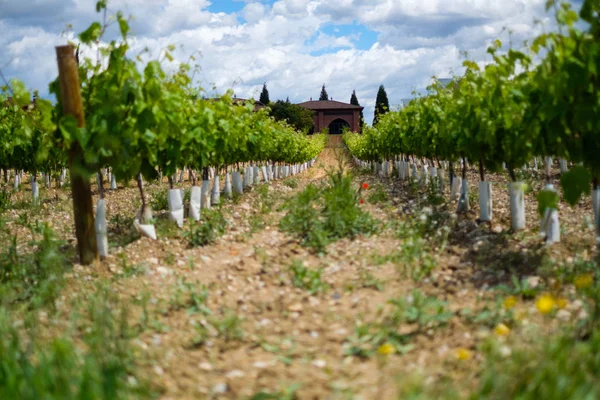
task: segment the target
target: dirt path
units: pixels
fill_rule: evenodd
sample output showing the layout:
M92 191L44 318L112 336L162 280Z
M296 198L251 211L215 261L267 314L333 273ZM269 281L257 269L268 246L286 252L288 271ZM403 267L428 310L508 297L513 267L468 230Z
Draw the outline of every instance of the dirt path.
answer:
M338 166L339 156L328 149L313 169L292 180L298 184L293 190L280 181L268 187L268 197L261 197L256 190L243 196L239 203L225 207L231 226L226 234L213 245L191 249L180 238L162 238L157 242L141 239L127 246L123 255L111 256L106 262L110 274L125 275L123 269L134 271L132 276L118 279L114 286L123 297L138 303L142 300L151 311L148 326L138 341L148 376L156 386L164 389L163 399L202 398L247 398L261 391L273 392L298 387L297 394L300 398L343 398L359 395L365 398L376 398L395 387L395 370L426 365L431 357L435 358L440 346L427 337L420 339L418 354L403 356L401 363L393 355L384 366L378 358L362 359L345 355L345 344L362 321L371 321L387 300L408 294L415 284L401 276L393 263L379 261L377 266L373 260L399 248L401 242L388 232L351 241L345 239L330 245L325 256L313 255L279 230L278 223L284 212L278 210L284 200L296 194L309 183L324 184L327 179L326 170ZM290 267L297 262L311 270L322 269L322 284L328 287L321 293L312 294L307 290L293 287ZM377 218L385 222L389 210L374 205L364 205ZM454 328L446 340L447 346L455 347L463 334ZM270 212L260 216L261 202L274 199L274 203L268 205ZM210 316L198 309L198 301L204 297ZM265 226L252 233L257 218L262 218Z
M225 235L211 245L191 249L181 230L162 222L157 242L142 238L126 245L130 223L123 215L132 215L138 206L135 187L106 193L113 228L111 242L123 240L123 248L113 248L110 257L94 269L75 267L61 305L87 297L86 288L105 281L129 307L129 321L140 333L135 340L136 356L144 377L164 399L245 399L262 392L281 398L292 392L300 399L396 399L415 373L424 383L452 379L466 392L476 385L477 346L494 334L494 328L507 317L502 305L503 294L489 287L511 281L513 275L526 280L541 264L542 251L559 261L583 249L592 248L593 236L582 230L577 237L574 233L590 206L586 202L574 210L561 210L561 219L566 220L568 240L548 251L541 249L536 231L507 236L507 197L499 187L495 196L497 222L493 226L475 224L477 207L467 216L453 216L453 203L436 205L427 189L382 179L355 170L354 185L369 184L362 207L381 223L378 235L341 240L328 245L326 254L320 256L299 245L297 240L279 230L279 222L286 212L281 206L309 184L324 185L328 182L327 172L337 168L347 157L327 148L313 168L299 176L256 187L235 202L226 202L221 211L229 222ZM53 227L71 243L73 234L63 222L69 216L68 197L61 191L52 191ZM511 320L524 326L540 320L531 302L519 304L511 310ZM535 202L528 200L528 217L535 212ZM504 178L490 177L500 188ZM543 329L554 330L552 323ZM535 216L528 223L536 225Z

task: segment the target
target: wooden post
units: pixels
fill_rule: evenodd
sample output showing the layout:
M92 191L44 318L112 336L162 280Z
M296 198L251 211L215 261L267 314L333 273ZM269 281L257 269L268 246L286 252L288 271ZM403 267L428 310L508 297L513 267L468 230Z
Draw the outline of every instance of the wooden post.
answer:
M89 175L85 177L81 167L76 164L83 159L83 150L79 142L73 142L69 152L69 164L71 175L71 181L75 226L81 265L89 265L98 259L98 253L94 222L94 216ZM60 88L60 102L64 115L74 117L77 121L78 127L85 127L85 122L80 87L78 67L73 46L56 46Z

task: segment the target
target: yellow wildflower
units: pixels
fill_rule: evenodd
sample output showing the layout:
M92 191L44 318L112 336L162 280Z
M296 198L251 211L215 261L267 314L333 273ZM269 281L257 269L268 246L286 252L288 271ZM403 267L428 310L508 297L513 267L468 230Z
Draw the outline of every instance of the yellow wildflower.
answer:
M463 348L458 348L456 351L456 356L458 360L465 361L472 359L473 355L473 354L470 350Z
M386 343L378 347L378 353L382 355L386 355L393 354L395 351L395 349L391 344L387 343Z
M542 294L536 301L536 307L539 312L543 314L547 314L551 312L555 308L556 304L556 302L554 298L551 294Z
M590 272L582 275L580 275L576 277L575 276L574 283L577 289L583 289L591 287L593 283L593 276Z
M517 298L514 296L509 296L504 300L503 305L506 310L510 310L511 309L517 304Z
M507 336L510 332L510 328L504 324L502 323L501 323L497 325L494 330L494 333L499 336Z
M558 309L564 309L568 305L568 301L564 298L561 297L561 298L556 299L556 305Z

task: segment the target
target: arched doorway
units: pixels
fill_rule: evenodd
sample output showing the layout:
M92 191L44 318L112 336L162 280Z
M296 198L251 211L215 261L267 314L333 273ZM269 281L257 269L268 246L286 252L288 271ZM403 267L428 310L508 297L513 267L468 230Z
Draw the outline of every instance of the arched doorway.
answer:
M350 129L350 124L344 120L340 118L338 118L330 123L329 126L329 134L334 135L340 135L343 133L344 129Z

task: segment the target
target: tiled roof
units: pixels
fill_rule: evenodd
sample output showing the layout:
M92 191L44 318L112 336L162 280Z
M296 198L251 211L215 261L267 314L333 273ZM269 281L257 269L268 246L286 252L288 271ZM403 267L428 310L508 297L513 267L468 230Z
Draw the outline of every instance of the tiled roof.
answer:
M350 109L357 109L361 110L365 107L360 106L356 106L351 104L330 100L323 100L319 101L309 101L297 104L298 105L311 110L329 110Z

